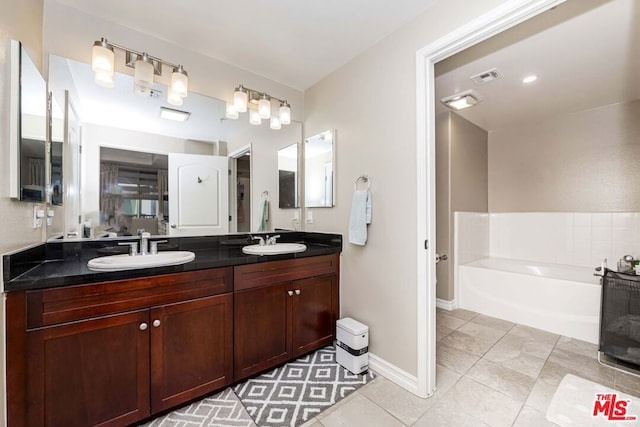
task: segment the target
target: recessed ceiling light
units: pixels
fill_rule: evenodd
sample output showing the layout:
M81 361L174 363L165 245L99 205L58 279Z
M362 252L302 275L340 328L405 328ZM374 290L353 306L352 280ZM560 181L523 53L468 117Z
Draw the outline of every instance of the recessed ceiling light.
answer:
M522 81L525 84L529 84L534 82L538 79L537 75L529 75L525 77L524 77Z
M191 113L189 112L173 109L165 107L160 107L161 110L160 115L161 118L171 120L182 122L186 121L190 116Z
M470 92L472 91L469 91L461 93L444 98L440 101L450 108L457 110L459 110L470 107L478 103L479 99Z

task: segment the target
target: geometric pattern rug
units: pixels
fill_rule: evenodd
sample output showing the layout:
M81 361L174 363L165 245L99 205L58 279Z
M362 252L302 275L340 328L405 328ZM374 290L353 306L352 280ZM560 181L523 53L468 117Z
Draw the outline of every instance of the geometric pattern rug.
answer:
M311 419L321 412L347 396L376 377L370 372L360 375L352 374L335 362L335 350L333 346L329 346L254 378L245 381L235 386L169 413L142 426L149 427L296 427Z
M149 423L143 426L147 427L198 427L202 426L213 427L255 427L253 421L231 388L227 388L221 392L176 410L168 414L155 419Z
M370 372L359 375L353 374L335 362L335 350L333 346L329 346L254 378L248 380L235 386L234 391L258 426L263 427L281 427L285 426L296 427L311 419L373 379L374 375Z

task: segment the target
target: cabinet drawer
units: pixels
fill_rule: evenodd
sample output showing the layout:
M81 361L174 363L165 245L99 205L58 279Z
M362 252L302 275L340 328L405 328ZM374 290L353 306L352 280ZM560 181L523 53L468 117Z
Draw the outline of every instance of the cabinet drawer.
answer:
M27 328L29 329L103 315L131 310L229 292L233 290L233 267L222 268L114 281L41 290L27 291Z
M338 274L339 262L339 256L336 254L276 261L252 264L235 267L234 274L234 291L242 290L311 277L334 273Z

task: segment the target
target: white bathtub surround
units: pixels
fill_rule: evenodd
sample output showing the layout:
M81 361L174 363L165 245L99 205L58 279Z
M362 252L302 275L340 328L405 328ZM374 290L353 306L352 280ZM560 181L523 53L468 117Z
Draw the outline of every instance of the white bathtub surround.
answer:
M598 278L593 276L593 270L587 267L567 266L497 258L486 258L459 266L459 292L458 301L459 307L495 317L594 343L598 343L598 334L601 290Z
M610 266L616 264L617 260L627 253L640 258L640 213L627 212L623 213L490 213L490 256L495 257L521 259L544 262L594 267L600 264L603 259L607 258Z

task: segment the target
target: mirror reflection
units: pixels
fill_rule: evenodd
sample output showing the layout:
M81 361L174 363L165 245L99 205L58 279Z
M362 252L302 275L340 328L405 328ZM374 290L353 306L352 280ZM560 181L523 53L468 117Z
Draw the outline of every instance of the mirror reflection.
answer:
M305 161L304 165L305 177L305 207L334 207L334 146L335 132L329 130L313 136L305 140Z
M298 181L299 177L298 170L298 145L297 143L278 150L278 187L279 207L283 209L290 208L299 208L298 187Z
M47 98L46 85L36 66L27 53L25 49L20 46L19 51L20 58L19 63L19 104L18 167L19 185L17 197L21 200L41 202L45 201L46 193L46 132Z
M56 99L50 96L50 144L49 155L50 167L49 180L51 192L50 204L61 206L63 204L63 163L64 131L64 118L63 111Z
M278 190L278 149L301 141L301 124L295 121L279 130L270 130L268 120L259 126L250 125L247 119L230 120L225 118L226 102L191 92L179 108L166 104L166 86L156 82L151 93L142 96L133 91L133 77L116 72L114 88L96 86L90 65L52 55L49 62L56 81L50 83L57 92L71 89L71 96L82 132L80 215L84 226L93 229L91 236L100 236L106 233L134 234L140 229L161 235L191 235L222 234L239 231L256 231L260 223L260 195L265 192L275 195ZM177 177L188 177L185 187L172 187L170 169L168 184L162 176L168 167L157 165L160 158L180 155L190 163L189 156L198 156L212 160L207 163L193 164L185 169L182 163L177 168ZM289 214L273 202L270 207L267 231L277 228L294 228ZM244 146L251 146L251 161L239 165L237 173L229 174L228 169L238 161L226 156ZM170 107L187 113L184 121L172 121L160 117L161 108ZM203 215L207 221L214 219L215 227L200 227ZM170 206L172 201L181 203L174 212ZM242 209L237 209L238 200L242 200ZM241 181L247 176L251 182Z

